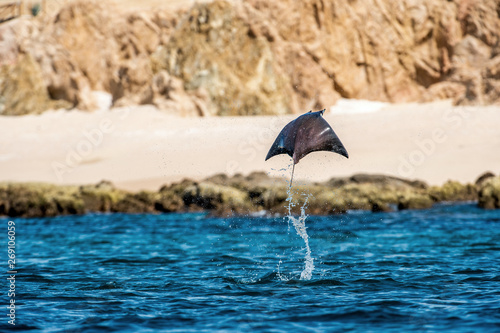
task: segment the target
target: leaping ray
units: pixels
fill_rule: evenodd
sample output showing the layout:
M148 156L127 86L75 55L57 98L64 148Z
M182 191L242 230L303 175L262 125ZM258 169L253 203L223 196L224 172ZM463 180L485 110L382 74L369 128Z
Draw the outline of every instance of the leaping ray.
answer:
M288 154L293 160L293 166L290 187L293 181L293 176L295 165L304 157L311 152L320 151L330 151L339 154L348 158L348 153L340 140L331 127L323 117L324 109L316 112L311 111L300 116L286 125L280 132L270 149L266 157L266 161L271 157L282 154Z

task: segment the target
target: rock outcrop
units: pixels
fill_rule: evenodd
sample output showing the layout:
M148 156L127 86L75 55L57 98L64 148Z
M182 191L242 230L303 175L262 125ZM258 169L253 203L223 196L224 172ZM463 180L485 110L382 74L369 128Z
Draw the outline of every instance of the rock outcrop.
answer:
M221 115L284 114L292 112L288 99L292 92L287 76L279 65L272 48L272 43L261 34L255 31L249 23L251 14L228 2L218 1L210 4L205 4L193 7L173 32L167 45L156 51L157 65L155 70L166 70L171 75L181 79L186 90L194 95L208 95L208 113Z
M386 1L300 1L286 0L271 2L260 0L250 0L249 3L259 11L273 27L277 34L287 43L301 46L300 50L314 61L313 65L318 66L327 74L337 93L346 98L360 98L394 102L417 101L426 101L445 98L453 98L457 104L499 103L498 78L500 17L499 13L500 4L499 0L471 1ZM288 66L293 66L297 61L291 61ZM299 57L289 56L293 60Z
M46 94L53 100L61 100L66 101L65 107L76 107L83 110L91 110L97 107L92 91L104 91L110 93L116 106L127 105L150 104L154 102L153 96L154 88L165 89L177 86L169 80L164 83L153 75L150 56L157 47L167 39L176 23L178 13L172 13L167 11L135 12L119 12L109 3L101 2L95 1L71 1L53 15L41 15L36 18L23 17L0 25L0 66L7 72L16 67L21 57L28 54L38 63L43 79ZM173 112L188 112L183 109L178 111L177 102L169 105ZM10 96L6 94L3 99L9 100ZM190 102L189 98L179 94ZM4 108L10 106L4 102Z
M456 181L448 181L441 186L434 186L428 189L428 193L432 200L436 202L447 201L453 202L454 201L470 201L477 200L477 189L475 185L469 184L462 184Z
M480 186L478 194L478 203L479 207L487 209L500 209L500 176L498 177L492 177L484 181Z
M390 176L361 174L345 178L336 178L324 183L295 184L291 190L285 180L268 177L265 173L257 172L245 177L241 175L230 177L223 175L216 175L200 182L188 180L162 187L158 192L148 192L130 193L117 189L109 182L103 181L95 185L73 186L57 186L48 184L28 183L0 183L0 215L31 217L49 216L73 214L83 214L90 212L161 213L196 211L207 211L216 216L249 215L263 211L269 215L300 214L300 208L305 206L308 214L319 215L343 214L350 210L368 210L374 212L389 212L395 210L431 208L435 203L444 201L451 202L478 200L479 207L490 209L500 208L500 177L487 178L477 189L475 185L447 182L441 187L429 187L421 181L411 181Z
M12 115L37 114L49 109L54 109L71 106L67 101L56 101L51 99L44 83L43 76L40 66L28 53L19 57L15 65L11 66L0 68L0 115Z
M28 59L33 59L38 65L30 66L34 81L18 83L17 90L2 88L0 108L4 114L18 114L56 107L76 107L90 110L97 106L91 91L105 91L111 94L114 106L152 104L171 113L186 115L250 115L294 113L331 106L341 97L395 102L424 101L451 98L458 104L500 104L500 0L402 1L377 0L357 1L280 0L271 2L262 0L222 1L195 4L192 8L174 11L163 9L130 12L109 3L94 1L70 1L54 14L48 11L34 18L22 17L0 25L0 82L12 81L16 73L27 75L19 66ZM35 98L21 98L35 86L39 102L34 102ZM54 100L66 102L62 104L52 104Z

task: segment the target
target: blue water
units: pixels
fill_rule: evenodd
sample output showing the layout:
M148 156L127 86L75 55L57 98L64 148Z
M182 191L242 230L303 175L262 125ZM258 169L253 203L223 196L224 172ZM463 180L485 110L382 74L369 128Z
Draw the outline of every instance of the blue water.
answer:
M373 214L366 212L324 217L308 216L306 223L315 268L309 281L299 280L304 266L304 242L284 218L211 218L201 214L136 215L122 214L73 216L16 220L17 269L16 284L16 328L48 332L85 332L114 331L135 332L172 331L183 332L206 331L305 332L339 331L346 332L403 332L411 331L500 332L500 212L480 210L472 204L441 205L429 210ZM1 314L1 328L9 328L7 315ZM6 240L0 257L6 269ZM9 301L4 291L1 301L5 305ZM7 219L0 219L6 231Z

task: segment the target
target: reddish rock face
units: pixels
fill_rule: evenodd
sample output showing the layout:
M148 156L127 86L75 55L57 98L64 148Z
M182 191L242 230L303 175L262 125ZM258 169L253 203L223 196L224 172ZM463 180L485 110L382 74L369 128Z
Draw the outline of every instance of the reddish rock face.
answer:
M38 63L49 99L68 101L69 105L84 109L96 108L92 90L101 90L112 94L114 106L153 104L172 113L187 115L245 115L297 113L331 106L341 97L395 102L424 101L452 98L456 104L500 104L500 3L496 0L475 1L459 0L390 1L386 0L351 1L285 0L273 1L248 0L240 2L217 1L198 4L187 10L156 9L128 11L105 2L89 1L73 1L54 12L47 11L32 19L24 17L0 25L0 66L8 68L0 73L0 90L5 90L5 73L14 71L22 56L28 54ZM3 92L3 108L17 98ZM53 107L50 102L43 107ZM20 109L29 109L19 104Z
M379 100L394 102L417 101L429 101L445 98L452 98L459 104L499 103L498 79L492 80L493 74L498 72L499 57L500 5L498 1L348 1L300 1L286 0L270 2L262 0L248 0L250 4L260 12L273 27L284 42L299 44L312 61L313 65L320 66L323 72L328 74L331 84L342 97ZM297 62L287 61L293 72ZM288 55L289 59L300 58ZM301 70L310 70L310 66Z

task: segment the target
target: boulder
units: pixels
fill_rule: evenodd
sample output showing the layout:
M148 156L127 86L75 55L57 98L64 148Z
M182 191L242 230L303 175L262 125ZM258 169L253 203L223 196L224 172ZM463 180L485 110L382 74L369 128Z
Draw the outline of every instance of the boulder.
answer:
M167 187L163 187L159 192L154 205L156 210L163 213L178 212L184 210L185 206L181 196L177 194L172 191Z
M86 211L91 212L108 212L117 211L116 206L120 201L124 199L126 194L122 191L116 189L112 183L108 181L102 181L95 185L84 185L79 187L79 194L85 204Z
M77 188L73 186L58 186L40 183L19 183L15 184L0 184L0 214L15 217L28 217L51 216L71 214L84 214L85 203L79 198Z
M114 204L111 209L112 212L135 213L153 213L157 212L156 205L156 200L158 194L144 191L140 191L142 192L132 194L130 193L125 194L123 198Z
M267 211L271 214L288 214L288 208L287 199L289 196L288 187L284 186L280 186L272 187L261 187L257 192L254 187L249 194L252 198L252 202L262 209ZM295 214L298 212L298 208L292 210Z
M433 207L434 201L427 195L411 193L407 193L399 197L398 204L398 210L415 209L427 209Z
M500 209L500 177L492 177L486 180L482 183L478 193L478 206L485 209Z
M315 215L328 215L341 214L345 213L350 209L349 204L339 193L334 190L330 189L325 189L317 193L313 194L309 199L307 209L308 213Z
M206 182L195 183L185 188L183 192L182 197L185 205L189 208L209 210L213 210L221 215L232 215L236 213L243 214L250 211L252 207L248 194L235 188Z
M477 199L477 191L475 186L471 184L462 184L456 181L448 181L441 186L434 186L428 189L428 194L435 202L450 201L454 202L461 201L471 201Z
M486 180L491 179L489 178L494 178L496 175L490 171L489 171L487 172L486 172L481 175L476 179L475 184L477 188L480 188Z

